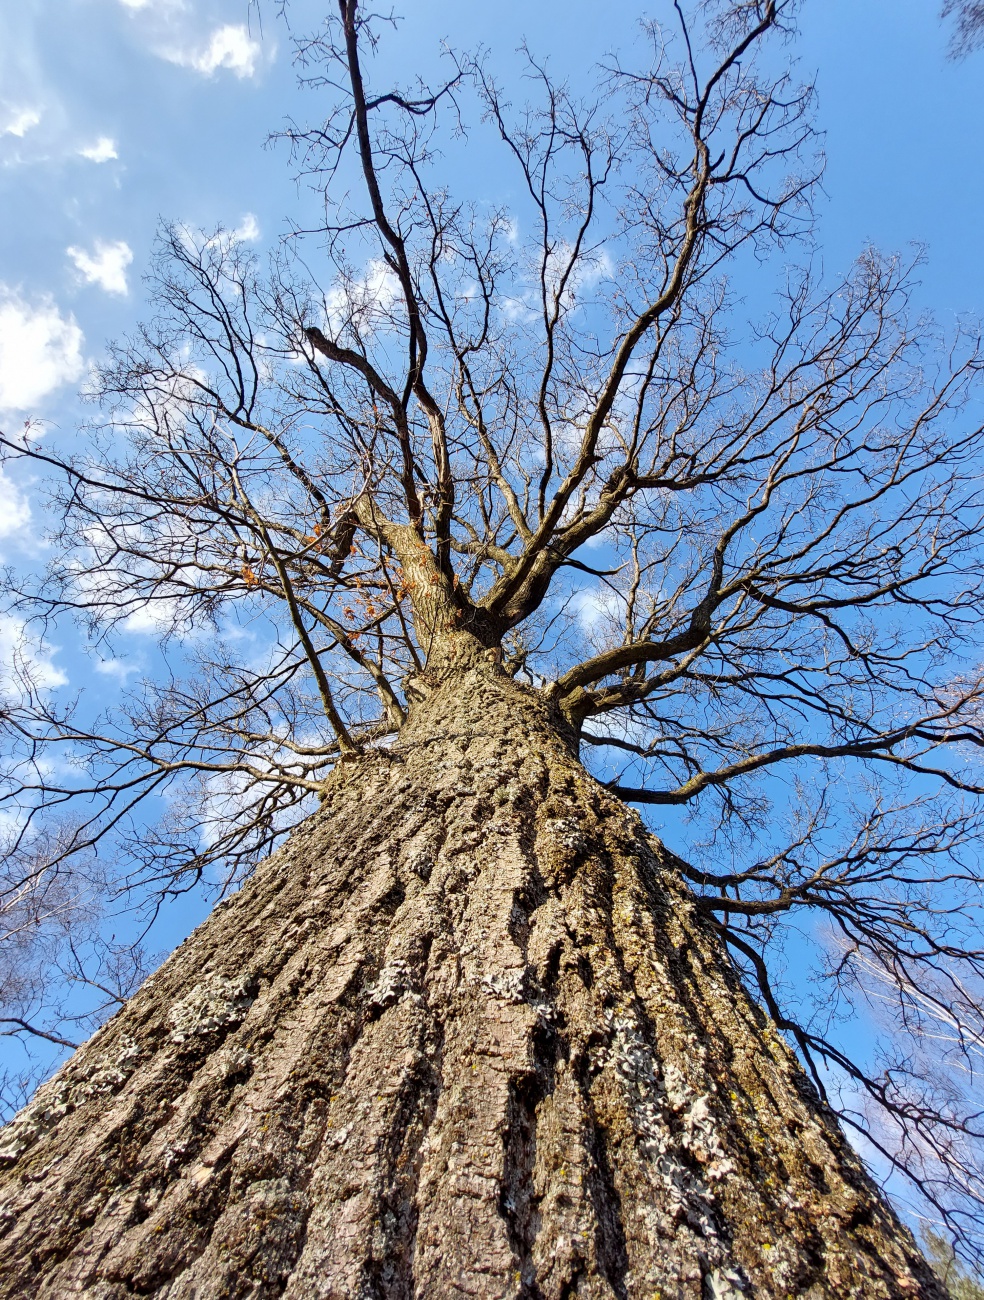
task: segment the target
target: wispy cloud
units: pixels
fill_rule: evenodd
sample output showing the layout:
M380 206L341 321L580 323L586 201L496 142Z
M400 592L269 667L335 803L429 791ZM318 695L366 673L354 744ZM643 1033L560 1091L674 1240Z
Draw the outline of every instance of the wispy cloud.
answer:
M103 136L98 138L94 144L81 148L77 152L81 157L98 164L117 159L118 155L115 141L111 137Z
M624 617L625 604L623 598L614 590L606 586L586 587L574 593L571 600L571 606L582 628L589 633L599 632L606 626Z
M32 304L24 300L18 293L0 285L0 411L29 411L57 388L80 379L84 366L82 354L83 332L72 316L63 316L51 296L44 296Z
M237 226L230 228L221 226L212 233L207 232L191 224L181 223L176 228L183 246L195 255L203 247L218 249L228 253L236 244L257 242L261 236L259 223L254 213L246 212Z
M227 22L214 26L203 26L203 6L186 0L118 0L130 13L134 29L141 33L149 49L160 58L210 78L223 71L230 72L238 79L251 79L264 63L275 56L275 44L268 40L262 42L252 36L247 24Z
M26 496L18 486L0 468L0 538L16 535L26 527L30 520L30 507Z
M21 107L5 110L0 119L0 135L12 135L22 139L28 131L39 124L41 120L41 112L35 108Z
M97 240L92 254L72 245L66 251L87 283L96 284L106 292L125 296L128 292L126 269L133 260L133 252L125 241L107 243Z
M121 683L125 683L129 676L139 671L138 666L126 660L118 658L110 658L96 661L95 666L96 672L102 675L114 678Z
M67 684L68 678L52 661L53 650L42 646L38 640L27 633L25 621L10 615L1 615L0 620L0 698L9 702L22 698L25 691L31 689L51 689Z
M340 280L325 296L325 314L331 331L336 335L347 328L353 328L365 336L385 328L390 321L390 312L400 295L399 281L394 273L382 259L371 259L364 275Z
M161 597L136 609L126 617L122 624L124 630L135 634L159 637L165 634L174 635L175 629L181 627L185 637L196 635L193 631L189 631L182 623L182 607L179 600L166 597Z

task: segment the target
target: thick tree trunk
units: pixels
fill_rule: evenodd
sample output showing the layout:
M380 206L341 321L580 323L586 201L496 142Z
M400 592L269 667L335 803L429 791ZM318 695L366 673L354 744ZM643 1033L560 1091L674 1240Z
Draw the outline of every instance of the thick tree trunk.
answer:
M673 861L628 810L585 774L543 701L488 665L449 678L417 706L396 748L339 766L322 809L167 961L122 1011L85 1045L0 1136L1 1296L337 1298L578 1297L941 1297L938 1287L905 1230L875 1190L773 1027L753 1004L677 878Z

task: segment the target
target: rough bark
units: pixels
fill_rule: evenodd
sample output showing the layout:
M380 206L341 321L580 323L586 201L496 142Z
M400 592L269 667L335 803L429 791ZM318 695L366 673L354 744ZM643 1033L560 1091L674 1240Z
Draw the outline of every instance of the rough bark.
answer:
M547 704L488 664L455 673L418 702L395 748L340 765L320 811L177 951L121 1012L66 1064L0 1136L1 1296L336 1298L526 1297L541 1300L676 1297L942 1297L937 1282L804 1077L791 1051L748 995L678 879L673 858L581 766Z

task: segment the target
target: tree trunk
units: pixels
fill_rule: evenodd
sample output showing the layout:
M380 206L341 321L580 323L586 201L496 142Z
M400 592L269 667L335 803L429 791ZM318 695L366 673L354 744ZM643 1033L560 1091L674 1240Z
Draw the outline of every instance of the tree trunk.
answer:
M320 812L203 924L2 1132L0 1296L328 1299L652 1297L941 1297L943 1293L774 1028L748 997L717 940L700 919L667 854L634 814L588 777L547 704L488 664L451 675L417 703L397 745L338 766Z

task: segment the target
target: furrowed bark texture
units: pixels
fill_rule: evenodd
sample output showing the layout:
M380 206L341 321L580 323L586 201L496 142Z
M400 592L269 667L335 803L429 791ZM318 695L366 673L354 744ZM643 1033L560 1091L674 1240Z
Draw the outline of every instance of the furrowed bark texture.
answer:
M774 1028L750 999L677 878L673 861L631 812L587 776L540 698L487 665L446 680L417 705L396 749L341 766L318 813L185 943L2 1133L0 1297L318 1298L369 1300L454 1297L619 1300L681 1297L943 1297L908 1233L881 1199Z

